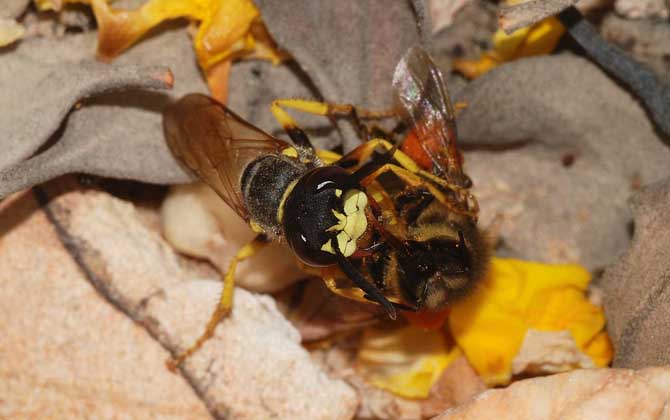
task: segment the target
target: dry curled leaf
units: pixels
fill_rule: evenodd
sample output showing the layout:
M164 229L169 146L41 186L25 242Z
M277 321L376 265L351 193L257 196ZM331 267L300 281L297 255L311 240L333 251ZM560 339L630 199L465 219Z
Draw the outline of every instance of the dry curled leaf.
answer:
M637 101L592 63L569 54L519 60L497 68L468 85L455 96L469 105L458 114L459 141L471 150L465 153L465 169L474 181L474 192L480 201L482 226L487 226L495 220L500 220L501 252L508 255L549 262L577 262L592 270L603 267L628 246L630 237L627 225L631 217L625 202L634 191L634 181L645 184L667 177L670 154Z
M385 109L393 106L391 83L394 69L402 54L413 45L422 43L431 31L418 9L424 6L422 1L397 1L389 2L370 0L341 2L290 0L279 1L259 0L258 4L267 27L275 40L294 57L315 85L321 97L334 102L352 103L364 108ZM350 150L358 144L356 132L345 124L338 124L343 133L344 150Z
M645 187L634 196L630 203L635 222L635 232L631 246L620 258L607 268L601 282L605 295L604 303L608 319L608 328L617 349L613 366L620 367L640 368L646 366L658 366L670 364L670 295L669 281L670 259L670 177Z
M542 20L556 14L578 2L578 0L508 0L508 6L501 9L499 20L500 27L507 35L519 29L537 24Z
M164 142L161 129L160 111L170 96L148 91L132 91L130 87L167 88L173 84L172 74L177 81L174 94L179 95L191 91L204 91L204 85L196 65L186 58L193 54L182 31L168 31L161 36L150 39L112 65L95 62L92 55L95 39L91 33L67 37L67 41L46 38L25 40L13 51L3 53L3 65L0 69L0 90L7 93L0 98L6 111L0 115L0 128L4 151L0 161L0 196L40 183L66 173L79 172L154 182L184 182L191 179L175 161ZM64 125L63 120L71 111L71 106L85 99L84 105L70 114ZM41 90L41 101L24 93ZM96 101L86 97L104 94ZM125 92L113 93L109 91L123 88ZM50 140L49 147L39 148Z
M187 18L200 24L194 38L194 45L199 64L205 74L213 96L225 102L228 95L228 80L231 60L239 58L257 58L269 60L276 64L284 57L277 49L260 18L260 12L251 0L150 0L137 9L131 10L114 9L107 4L107 0L64 0L65 3L85 3L91 5L98 24L98 57L105 61L112 60L138 41L149 31L161 23L178 18ZM53 0L36 0L39 8L43 10L61 10L63 2Z
M63 123L69 109L61 98L68 90L48 82L47 70L60 68L69 62L93 62L95 43L93 34L66 35L59 39L33 39L21 43L16 49L0 52L7 75L0 80L13 88L4 90L17 95L3 96L6 122L0 125L5 141L0 189L3 194L33 185L66 173L79 172L156 183L181 183L193 180L173 158L163 140L160 118L160 110L173 97L192 92L204 92L205 87L186 33L161 24L161 30L139 43L114 62L119 65L132 64L140 66L167 65L173 70L176 82L173 96L125 92L87 101ZM370 48L369 34L368 15L360 10L359 1L335 6L325 2L292 5L295 10L307 8L326 22L345 22L351 37L322 37L316 33L325 31L308 15L284 12L292 9L290 5L270 5L263 15L282 24L273 29L273 35L286 38L289 47L307 57L306 62L329 63L337 52L337 60L326 66L305 66L316 83L309 82L304 72L293 66L272 66L264 62L241 62L230 70L231 85L230 106L240 115L269 132L280 135L280 128L268 110L269 103L279 97L319 97L321 91L342 95L342 100L366 106L375 98L390 99L390 80L395 61L407 47L418 40L418 24L412 8L404 3L385 8L395 20L373 42L385 48ZM313 135L316 145L332 147L343 140L341 134L333 131L330 122L322 118L309 120L313 128L322 128ZM59 106L52 108L23 94L37 89ZM23 161L62 125L62 129L51 140L50 147L28 160ZM296 28L310 28L313 36L293 37ZM333 89L332 80L344 79L348 82ZM36 114L22 111L38 105L42 106ZM30 114L43 116L24 121ZM363 47L370 49L364 54L356 53ZM353 131L347 140L356 143ZM378 18L370 9L370 19ZM371 91L384 93L368 96ZM329 45L317 43L326 39ZM13 140L25 137L26 142Z
M276 296L280 308L286 317L300 332L303 342L307 343L322 340L345 333L350 333L377 322L384 316L382 310L376 305L358 302L335 295L327 288L322 280L317 278L310 278L284 291Z

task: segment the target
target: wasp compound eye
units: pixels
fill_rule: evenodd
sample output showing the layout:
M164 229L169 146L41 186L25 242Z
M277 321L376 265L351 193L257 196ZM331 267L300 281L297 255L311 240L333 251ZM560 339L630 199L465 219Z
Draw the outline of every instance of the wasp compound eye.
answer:
M344 212L342 197L344 193L354 187L349 174L342 168L330 166L313 169L304 175L295 185L285 201L283 214L281 222L286 240L296 255L305 263L312 266L328 266L336 263L335 255L321 249L335 234L331 228L341 222L336 215Z

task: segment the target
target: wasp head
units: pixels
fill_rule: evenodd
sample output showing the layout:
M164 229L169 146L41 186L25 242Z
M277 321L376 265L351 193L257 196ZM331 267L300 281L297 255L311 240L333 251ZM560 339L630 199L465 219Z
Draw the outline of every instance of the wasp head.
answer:
M364 211L368 202L366 194L361 190L348 172L336 166L327 166L313 169L300 178L289 192L284 204L281 221L288 244L303 262L312 266L326 266L336 264L336 252L348 258L355 252L357 241L367 229L367 219Z

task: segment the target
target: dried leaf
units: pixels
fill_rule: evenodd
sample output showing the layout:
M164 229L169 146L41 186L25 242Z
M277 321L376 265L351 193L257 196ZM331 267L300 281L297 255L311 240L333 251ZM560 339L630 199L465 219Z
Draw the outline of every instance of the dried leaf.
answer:
M619 367L665 366L670 364L670 286L670 231L668 222L670 217L670 177L651 185L646 186L633 197L630 207L634 215L635 225L634 237L630 247L620 258L607 268L600 283L605 293L604 302L608 320L608 328L617 351L613 365Z
M0 90L6 93L0 100L5 111L0 116L0 130L4 151L0 159L0 196L44 181L65 173L80 172L155 182L184 182L191 179L175 161L164 142L162 135L160 110L171 96L150 92L127 91L108 95L95 101L88 100L85 105L71 114L61 132L56 132L73 105L82 98L115 89L135 87L169 87L172 81L165 69L170 67L177 81L175 95L205 90L198 68L188 57L193 54L183 31L172 31L147 41L111 66L93 61L92 51L95 41L91 33L67 37L67 42L51 39L32 39L22 42L15 51L6 53L0 72ZM24 92L41 92L39 101ZM35 154L52 136L52 144Z
M501 8L499 20L500 26L508 35L519 29L537 24L542 20L558 13L576 3L579 0L507 0L508 7Z
M324 282L317 278L311 278L295 285L276 296L280 308L287 318L300 332L303 342L312 342L329 338L342 333L349 333L375 323L383 316L383 311L376 305L361 303L335 295L325 286Z
M437 33L443 29L449 27L453 22L455 17L462 8L473 0L428 0L431 17L432 27L432 32Z
M556 56L541 56L508 63L475 80L458 93L454 99L469 105L458 114L459 141L469 149L465 155L465 170L473 179L475 195L479 198L481 226L488 226L496 220L500 221L500 251L507 255L548 262L577 262L592 270L604 267L627 248L631 235L627 227L631 217L626 204L636 185L650 183L668 176L669 150L659 137L644 110L634 98L594 65L570 53Z
M179 18L186 18L200 23L197 33L194 37L194 45L199 63L206 76L214 97L222 101L227 100L227 89L229 65L231 60L244 57L270 60L276 64L283 58L261 22L259 11L251 0L149 0L142 6L134 10L115 10L108 5L106 0L64 0L65 3L86 3L92 6L98 25L98 57L104 61L110 61L134 44L150 30L163 22ZM63 3L52 0L37 0L39 9L51 9L60 10Z
M322 1L287 0L282 1L258 0L258 4L267 27L275 40L294 57L313 82L322 97L330 101L356 104L357 106L374 109L386 109L394 105L391 87L393 71L402 54L411 46L423 42L422 35L429 36L429 27L417 11L424 2L395 1L389 2L371 0L338 2ZM355 131L345 124L339 124L343 134L342 140L346 151L359 143ZM422 32L428 26L428 33Z
M1 124L6 134L2 137L13 144L4 148L1 189L3 194L70 172L81 172L155 183L181 183L193 180L172 157L163 140L159 111L171 97L155 94L125 93L87 102L85 106L72 114L63 128L51 141L51 146L29 160L20 162L46 141L46 136L56 131L69 107L46 108L37 114L23 112L36 104L29 96L20 93L38 90L49 96L60 86L50 84L40 70L60 67L65 62L92 61L94 42L90 35L67 36L60 40L31 40L29 46L25 41L16 50L4 52L2 70L13 76L1 78L10 85L23 88L7 90L18 95L4 98L8 102L3 108L14 112L2 113L10 124ZM359 97L371 91L369 87L374 85L377 92L384 91L383 98L390 98L390 80L395 61L410 43L418 38L418 29L412 7L399 3L390 8L379 6L374 7L391 11L395 21L370 42L347 42L348 51L331 50L313 42L317 32L326 30L306 15L284 12L308 8L327 22L335 21L332 15L337 14L337 21L346 23L353 40L363 40L370 36L368 23L378 18L376 14L368 21L358 1L334 6L326 2L276 6L272 7L283 24L273 31L275 35L292 38L292 48L322 62L329 61L337 51L337 66L310 68L312 76L326 70L319 82L323 82L328 91L341 93L345 101L365 105ZM263 62L241 62L231 69L230 106L239 114L267 131L280 135L280 128L268 110L269 102L279 97L315 97L321 87L312 85L301 71L287 66L271 66ZM203 92L205 88L185 32L168 30L146 39L117 59L117 64L169 65L176 77L175 97L188 92ZM332 147L341 141L340 133L333 131L328 120L312 119L314 128L328 127L314 134L315 143L321 147ZM296 27L312 29L314 37L293 38ZM331 76L348 80L346 86L332 90ZM346 40L324 34L330 45ZM357 53L364 46L375 53L373 61L367 54ZM384 83L372 82L369 77L384 77ZM28 142L12 142L15 136L27 138ZM31 115L45 115L45 118L24 120ZM347 141L356 142L356 136L352 133ZM372 42L385 48L371 47ZM351 25L356 19L363 24ZM342 67L352 71L341 72ZM64 101L53 100L57 105Z
M574 7L570 7L557 15L562 24L566 26L570 35L584 50L587 56L634 94L645 107L656 126L666 137L670 137L670 86L648 67L629 56L622 50L606 41L597 29L582 16L581 12Z

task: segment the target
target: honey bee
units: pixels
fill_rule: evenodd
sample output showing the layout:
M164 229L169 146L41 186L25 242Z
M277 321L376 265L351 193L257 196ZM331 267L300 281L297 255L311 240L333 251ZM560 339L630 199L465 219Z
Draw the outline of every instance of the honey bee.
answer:
M373 138L344 156L326 151L316 151L305 134L286 111L292 109L325 116L350 116L356 120L386 117L386 113L369 112L347 105L293 99L275 100L270 109L292 140L292 144L274 137L255 127L212 98L199 94L186 95L164 112L164 133L172 153L205 182L260 235L239 251L226 273L220 302L205 331L196 343L173 361L173 368L196 350L212 335L217 324L231 309L235 266L238 262L249 257L270 240L285 241L306 270L317 273L333 292L348 298L380 304L391 319L396 319L398 310L420 312L442 310L472 289L485 273L488 255L486 241L477 226L478 205L470 190L471 182L462 169L462 158L456 147L455 116L442 75L426 52L414 46L403 57L396 68L393 83L403 119L409 123L410 131L400 147L383 138Z

